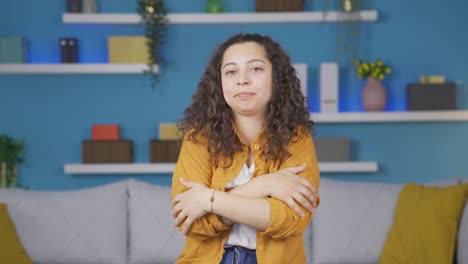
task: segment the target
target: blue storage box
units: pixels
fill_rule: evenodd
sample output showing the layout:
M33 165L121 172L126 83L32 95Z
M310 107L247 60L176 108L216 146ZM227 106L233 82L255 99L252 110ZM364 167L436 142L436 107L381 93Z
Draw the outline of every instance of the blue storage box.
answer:
M28 60L28 54L26 40L21 37L0 37L0 63L26 63Z

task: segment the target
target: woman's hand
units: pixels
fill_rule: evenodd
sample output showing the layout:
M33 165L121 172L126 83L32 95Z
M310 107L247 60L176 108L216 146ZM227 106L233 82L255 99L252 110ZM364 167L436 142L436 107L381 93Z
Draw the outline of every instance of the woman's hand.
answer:
M194 221L203 216L210 211L210 200L211 194L210 189L203 185L198 183L191 182L181 178L180 180L181 184L188 188L188 190L175 196L172 202L173 214L175 221L175 226L179 226L185 220L184 225L181 232L185 235L188 231Z
M276 198L284 202L297 214L302 217L306 216L299 206L300 205L312 213L317 206L318 206L319 200L315 187L308 181L304 178L296 176L306 168L306 164L299 166L286 168L275 172L259 176L257 179L263 181L267 190L269 196Z

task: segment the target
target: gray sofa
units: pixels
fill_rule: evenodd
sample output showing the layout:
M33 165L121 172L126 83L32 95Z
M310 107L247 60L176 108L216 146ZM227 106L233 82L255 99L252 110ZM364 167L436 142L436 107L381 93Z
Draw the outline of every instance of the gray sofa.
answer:
M11 217L16 226L19 237L26 251L35 264L114 264L173 263L182 249L184 242L184 238L173 225L170 204L170 188L145 183L131 179L101 186L71 191L53 192L43 192L19 190L0 190L0 202L8 203L8 210Z
M396 184L340 181L324 179L322 177L320 189L321 203L305 235L305 240L308 263L318 264L351 263L361 264L378 263L387 235L393 223L394 214L399 194L405 184ZM460 221L456 249L456 264L468 264L468 201L467 201ZM453 178L437 182L424 183L423 185L444 187L462 183L468 183L468 178L464 179Z
M43 192L19 190L0 190L0 202L6 202L21 241L27 252L35 264L120 264L173 263L182 249L184 242L183 237L173 225L170 204L170 188L146 183L132 179L101 186L71 191L53 192ZM318 264L327 263L377 263L386 235L392 224L393 213L399 192L404 185L375 183L349 182L322 179L320 188L321 204L311 224L304 234L308 263ZM468 264L468 207L466 207L459 228L457 260L461 264ZM458 179L452 179L436 184L445 186L458 183Z

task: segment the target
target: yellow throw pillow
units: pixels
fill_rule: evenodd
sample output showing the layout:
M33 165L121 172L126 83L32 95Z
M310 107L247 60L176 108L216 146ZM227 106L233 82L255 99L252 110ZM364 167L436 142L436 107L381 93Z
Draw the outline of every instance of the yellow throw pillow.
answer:
M400 193L395 212L394 222L388 234L380 259L380 264L400 263L423 264L431 263L446 264L453 263L458 227L468 193L468 184L459 185L448 187L429 187L408 183Z
M7 206L5 203L0 203L0 263L28 264L32 264L31 259L27 255L17 235L16 229L8 213Z

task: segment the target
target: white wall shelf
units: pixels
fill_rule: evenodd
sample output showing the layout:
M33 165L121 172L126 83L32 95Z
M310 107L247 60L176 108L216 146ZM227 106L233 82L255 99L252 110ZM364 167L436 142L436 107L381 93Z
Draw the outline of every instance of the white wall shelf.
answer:
M377 123L382 122L459 122L468 121L468 110L445 110L443 111L410 111L366 112L350 112L328 113L311 113L311 120L318 123L368 123L373 122Z
M136 74L143 73L143 71L147 69L147 65L143 64L95 64L75 64L57 63L55 64L0 64L0 74ZM158 67L155 65L155 71L158 71Z
M129 163L125 164L65 164L64 169L64 174L163 174L172 173L175 167L175 163ZM355 173L359 172L366 173L378 172L378 166L377 162L320 162L319 165L321 173L331 173L335 172L342 173Z
M155 174L172 173L175 167L175 163L124 163L120 164L65 164L64 169L64 174Z
M326 13L322 12L272 12L250 13L224 13L218 14L196 13L169 13L167 16L169 24L209 24L232 23L292 23L333 22L349 20L372 21L376 21L378 17L377 10L363 10L365 11L346 13L347 12L330 11ZM62 23L89 24L141 24L141 18L139 14L119 13L83 14L66 13L62 15Z
M378 171L378 163L376 162L319 162L319 168L321 173L374 173Z

